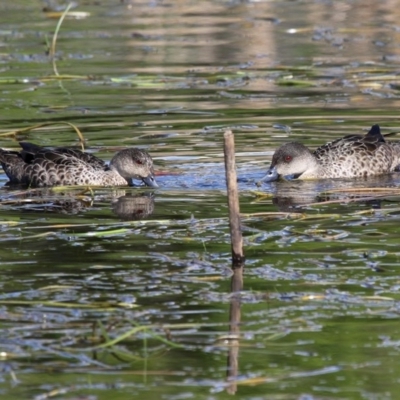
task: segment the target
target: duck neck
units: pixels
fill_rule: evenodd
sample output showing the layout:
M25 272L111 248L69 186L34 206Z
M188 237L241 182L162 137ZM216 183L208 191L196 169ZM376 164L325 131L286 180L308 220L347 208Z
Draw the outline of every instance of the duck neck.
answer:
M310 153L310 157L307 158L307 166L304 172L300 175L298 179L313 179L320 178L325 175L323 166L320 164L314 154Z
M397 170L399 170L399 168L395 168L400 166L400 141L395 141L397 142L389 142L391 146L393 155L393 160L391 168L392 171L396 169Z

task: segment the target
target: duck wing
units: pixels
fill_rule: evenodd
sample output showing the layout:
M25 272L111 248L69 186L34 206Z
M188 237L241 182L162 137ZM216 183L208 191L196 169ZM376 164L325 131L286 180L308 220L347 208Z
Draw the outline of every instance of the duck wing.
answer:
M108 168L105 162L97 157L88 153L83 152L79 150L61 147L57 148L47 148L35 145L35 144L27 142L20 142L20 146L22 147L21 156L25 163L30 164L37 163L41 164L45 161L50 161L57 165L61 165L76 164L77 162L87 164L87 166L94 169L105 170Z
M368 155L372 156L378 148L379 148L386 142L384 137L380 131L379 125L373 125L370 130L366 135L348 135L344 137L325 144L321 146L314 151L314 155L321 160L327 157L331 157L333 155L340 156L353 153L365 153Z
M26 184L37 187L59 185L69 185L82 184L86 182L88 176L95 176L100 172L108 170L108 167L104 161L90 154L75 149L63 148L47 148L26 142L20 142L22 150L19 152L0 149L0 162L9 179L11 184Z

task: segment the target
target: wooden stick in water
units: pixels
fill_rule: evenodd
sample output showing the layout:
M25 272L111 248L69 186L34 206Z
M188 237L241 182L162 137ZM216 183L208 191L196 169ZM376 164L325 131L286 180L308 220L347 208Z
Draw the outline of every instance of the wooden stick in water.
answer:
M241 314L240 293L243 287L243 269L244 263L243 242L241 230L239 202L237 183L235 160L235 155L234 136L231 131L224 132L224 149L226 178L228 201L232 256L232 264L233 274L231 284L231 288L232 296L230 306L229 320L230 332L230 344L227 357L227 393L231 394L235 394L237 390L237 380L239 368L239 353L240 347L239 343Z
M235 161L235 155L234 134L228 129L224 134L224 146L225 166L228 202L232 254L232 264L233 268L238 267L242 267L244 262L243 246L243 242L240 223L240 212Z

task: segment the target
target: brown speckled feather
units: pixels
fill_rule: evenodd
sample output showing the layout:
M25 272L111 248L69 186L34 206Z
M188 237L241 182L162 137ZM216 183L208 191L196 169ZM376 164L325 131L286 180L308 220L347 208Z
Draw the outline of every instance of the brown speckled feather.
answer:
M349 135L326 144L316 149L313 153L323 168L323 173L321 177L331 178L342 177L353 177L368 176L390 172L392 168L393 150L390 144L386 142L380 131L376 131L375 125L368 134L364 136L358 135Z

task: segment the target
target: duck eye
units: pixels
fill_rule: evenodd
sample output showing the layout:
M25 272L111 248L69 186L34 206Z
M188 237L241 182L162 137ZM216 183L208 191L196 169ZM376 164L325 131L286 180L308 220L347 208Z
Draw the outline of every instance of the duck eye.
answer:
M136 162L138 165L142 165L144 163L140 160L136 160Z
M292 160L292 156L288 155L287 154L284 158L285 162L290 162Z

